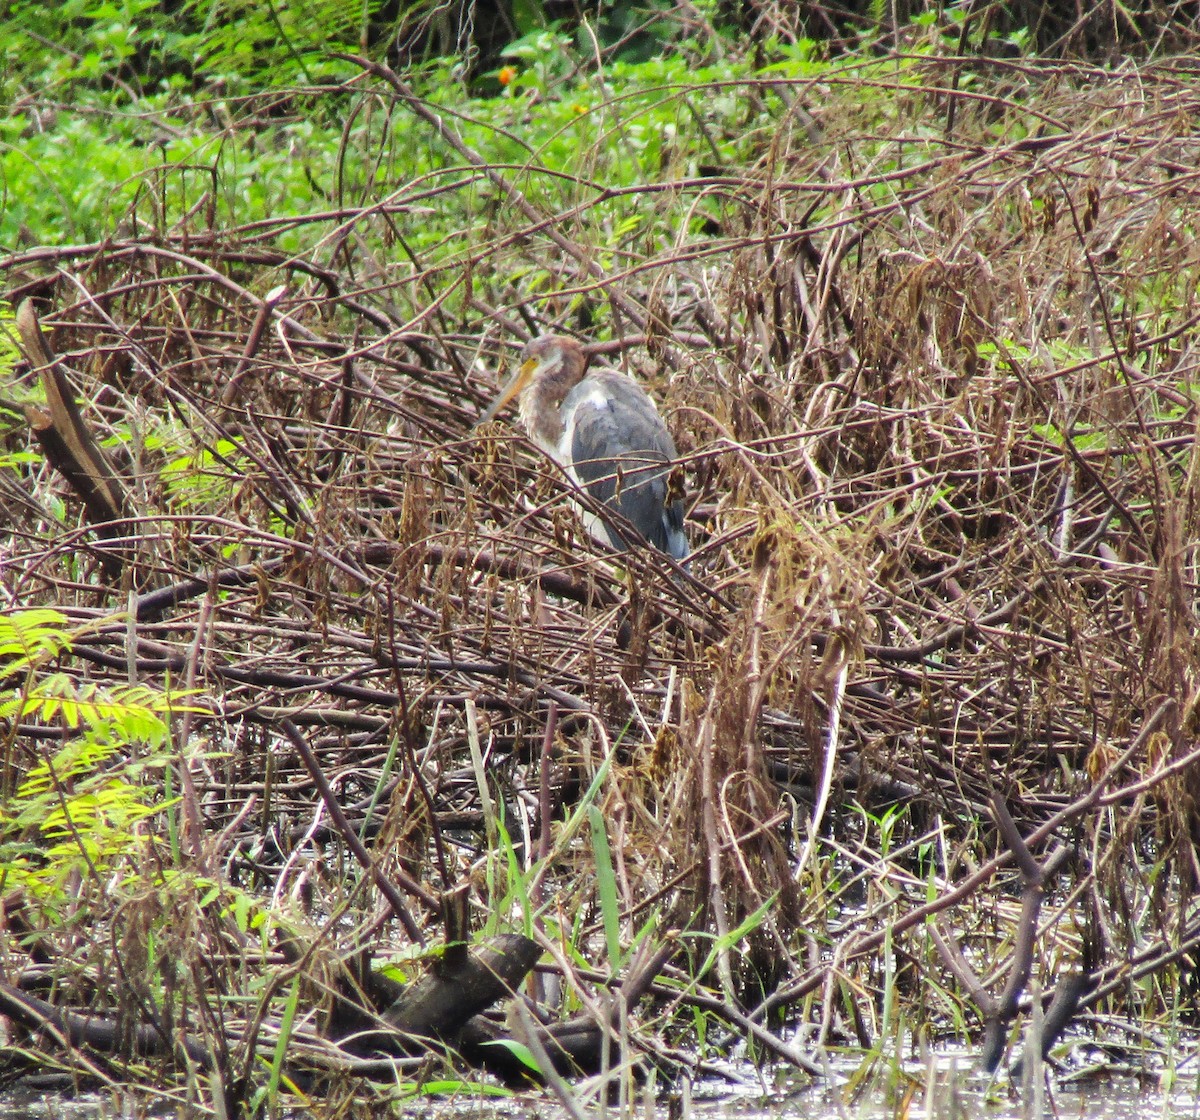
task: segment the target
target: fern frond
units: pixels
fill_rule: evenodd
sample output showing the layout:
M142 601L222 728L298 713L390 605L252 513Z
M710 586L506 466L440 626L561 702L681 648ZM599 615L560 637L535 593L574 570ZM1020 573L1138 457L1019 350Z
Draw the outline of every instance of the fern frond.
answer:
M54 658L70 648L72 639L67 627L69 619L61 612L50 607L0 613L0 679L25 671L35 665Z

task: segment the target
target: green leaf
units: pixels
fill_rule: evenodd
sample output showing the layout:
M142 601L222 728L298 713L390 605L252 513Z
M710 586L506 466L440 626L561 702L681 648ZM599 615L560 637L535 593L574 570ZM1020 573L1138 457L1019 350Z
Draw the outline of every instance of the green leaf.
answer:
M617 883L603 815L595 804L588 806L588 812L596 869L598 893L607 948L610 969L614 974L619 970L622 958L620 939L620 909Z
M534 1074L541 1076L541 1070L531 1050L524 1044L512 1039L494 1039L481 1044L481 1048L493 1048L506 1050Z

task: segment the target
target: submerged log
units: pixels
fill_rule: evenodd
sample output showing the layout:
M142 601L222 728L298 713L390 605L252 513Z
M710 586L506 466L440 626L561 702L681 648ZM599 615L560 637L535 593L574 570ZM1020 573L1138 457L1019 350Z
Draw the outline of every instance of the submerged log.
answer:
M539 1024L534 1031L536 1040L550 1061L555 1073L569 1077L589 1076L618 1065L622 1057L622 1050L616 1036L588 1013L581 1013L559 1023ZM510 1086L541 1082L545 1079L530 1066L512 1044L522 1042L506 1026L479 1014L463 1029L459 1049L469 1063L486 1069ZM606 1033L608 1037L608 1054L604 1053Z
M383 1014L383 1019L396 1030L418 1037L452 1041L471 1019L502 999L512 995L542 954L537 943L519 934L501 934L491 939L484 946L461 952L447 952L425 976L409 985Z

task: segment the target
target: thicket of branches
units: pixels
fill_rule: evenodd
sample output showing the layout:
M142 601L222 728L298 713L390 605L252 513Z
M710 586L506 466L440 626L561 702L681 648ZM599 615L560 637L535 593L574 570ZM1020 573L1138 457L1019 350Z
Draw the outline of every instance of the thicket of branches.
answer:
M1036 854L1054 840L1068 847L1034 943L1043 989L1080 972L1083 1006L1133 1019L1191 1006L1180 968L1200 932L1191 896L1197 879L1196 368L1197 74L1182 63L1101 72L1081 65L908 59L893 72L823 69L811 80L746 79L735 92L776 119L754 162L620 190L643 214L690 214L674 238L622 243L604 216L613 191L581 174L552 209L536 168L487 165L396 76L371 64L346 105L386 107L387 127L438 146L455 172L404 185L373 202L224 229L207 227L202 204L173 226L127 228L101 243L19 251L2 262L7 300L33 298L129 493L117 534L100 537L12 412L2 449L34 455L1 473L4 609L54 604L82 631L59 666L79 682L194 687L193 711L173 724L182 839L152 846L161 871L177 862L249 891L311 933L312 962L413 940L349 865L286 726L303 736L383 875L422 886L405 897L416 925L436 932L435 894L473 876L476 916L561 931L603 973L606 916L587 842L556 851L529 895L508 894L488 857L500 811L516 862L542 857L582 796L602 811L625 944L654 916L652 941L684 932L639 1043L660 1050L687 1005L723 1015L783 1055L771 1011L807 1024L806 1047L885 1036L883 988L897 985L905 1029L971 1030L1015 963L1017 845L998 838L993 807L1001 801ZM523 339L550 330L604 338L604 359L635 374L660 401L686 470L693 557L686 579L651 552L607 557L580 529L561 475L510 426L472 427ZM78 904L97 936L66 920L33 938L42 956L72 955L56 989L76 1002L138 1015L124 956L154 937L177 948L175 1024L250 1054L254 1034L224 996L243 990L247 948L203 897L142 896L109 913L104 878L82 879ZM7 795L64 731L31 718L4 725ZM411 247L424 212L452 204L478 216L467 244L442 256ZM589 994L602 979L557 952L568 986ZM4 968L33 967L13 945Z

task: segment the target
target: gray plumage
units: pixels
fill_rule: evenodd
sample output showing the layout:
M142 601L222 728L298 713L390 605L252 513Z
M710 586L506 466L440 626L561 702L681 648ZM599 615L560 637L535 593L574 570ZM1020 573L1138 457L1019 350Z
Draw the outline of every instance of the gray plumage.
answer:
M490 420L517 393L521 421L535 443L561 464L574 481L593 498L619 513L653 546L681 561L690 552L684 529L684 507L681 498L671 495L670 474L676 454L674 443L651 398L633 380L610 368L587 372L588 355L576 340L553 335L535 339L524 348L518 370L479 422ZM617 522L580 509L587 531L619 551L630 546Z
M684 529L684 505L681 499L668 500L670 465L676 457L674 442L649 397L632 380L612 370L599 370L587 376L567 394L563 404L564 439L569 438L570 463L564 463L579 485L597 500L616 509L650 544L681 561L690 551ZM610 544L619 551L629 547L617 527L606 519L603 526Z

